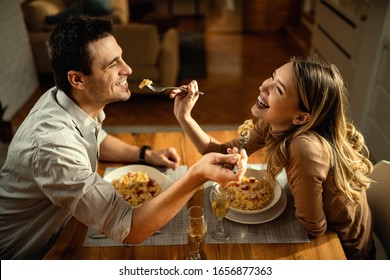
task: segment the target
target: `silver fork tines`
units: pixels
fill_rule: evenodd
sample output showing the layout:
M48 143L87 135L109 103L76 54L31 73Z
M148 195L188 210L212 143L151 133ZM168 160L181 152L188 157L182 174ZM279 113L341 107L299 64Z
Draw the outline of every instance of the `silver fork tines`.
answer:
M90 235L89 238L94 239L103 239L108 238L105 234L101 233L94 233ZM163 232L160 230L158 230L153 233L155 234L160 234Z
M89 237L89 238L94 239L104 239L108 237L104 234L100 233L93 233L95 234L91 234Z
M239 136L239 140L240 144L238 151L239 150L238 152L240 153L243 148L244 145L249 142L250 136L249 132L244 134L240 134ZM234 175L236 173L238 168L237 164L236 163L233 167L233 169Z
M155 92L162 92L166 90L170 90L179 89L183 91L187 91L187 89L186 88L176 87L155 87L151 85L147 85L148 88ZM200 91L195 92L199 94L199 95L203 95L204 93Z

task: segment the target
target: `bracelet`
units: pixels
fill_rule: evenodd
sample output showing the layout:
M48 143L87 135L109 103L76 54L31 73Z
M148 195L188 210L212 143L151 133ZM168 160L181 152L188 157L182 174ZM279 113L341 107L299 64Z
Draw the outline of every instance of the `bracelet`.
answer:
M140 150L139 161L140 163L144 163L144 164L146 163L145 156L146 150L152 150L152 147L151 146L143 145Z

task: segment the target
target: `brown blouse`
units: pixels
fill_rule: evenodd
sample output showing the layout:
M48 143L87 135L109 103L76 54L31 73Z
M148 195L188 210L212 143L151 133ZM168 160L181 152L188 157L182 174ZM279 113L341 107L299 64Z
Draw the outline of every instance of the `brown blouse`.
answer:
M290 189L294 197L295 205L295 214L302 226L312 237L316 237L324 233L328 226L336 231L339 237L346 255L347 259L365 259L372 245L372 237L373 227L371 215L366 196L365 190L362 191L359 203L349 200L346 194L339 191L333 183L333 176L331 167L329 150L319 138L313 134L309 133L294 138L288 146L289 163L285 167ZM249 155L265 146L265 139L270 136L270 132L266 131L257 123L251 133L250 141L244 147ZM212 140L205 153L215 151L225 153L228 147L239 147L238 138L223 144L219 144Z

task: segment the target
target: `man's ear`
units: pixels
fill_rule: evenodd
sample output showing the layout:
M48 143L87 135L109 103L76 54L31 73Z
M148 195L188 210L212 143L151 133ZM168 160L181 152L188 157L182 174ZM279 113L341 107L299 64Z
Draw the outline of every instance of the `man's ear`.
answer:
M85 85L84 80L84 76L81 72L72 70L70 70L67 75L70 85L74 88L80 89L84 89Z
M310 114L305 112L301 112L297 117L292 120L293 124L296 125L302 125L308 123L310 119Z

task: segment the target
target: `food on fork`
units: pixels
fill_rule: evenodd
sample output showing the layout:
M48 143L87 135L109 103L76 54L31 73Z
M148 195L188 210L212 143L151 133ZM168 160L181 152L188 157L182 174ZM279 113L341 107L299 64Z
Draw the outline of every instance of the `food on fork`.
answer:
M227 187L230 191L231 200L230 207L242 210L259 210L263 208L270 202L273 197L274 193L274 187L269 181L265 180L260 180L254 177L249 177L244 176L240 182L234 182L230 183Z
M123 197L132 207L137 207L150 200L157 196L163 188L159 185L145 173L136 171L138 172L129 172L119 178L112 181L113 186Z
M251 119L247 119L243 124L238 127L238 131L240 146L238 150L240 152L245 144L248 143L248 142L250 138L250 130L254 127L253 120ZM234 173L238 172L237 171L237 165L234 165L233 170Z
M254 126L253 121L252 119L251 119L247 120L243 123L243 124L238 127L238 135L242 137L248 137L249 139L250 131Z
M147 79L143 79L139 86L140 90L141 89L144 87L148 85L152 85L153 83L151 80Z

